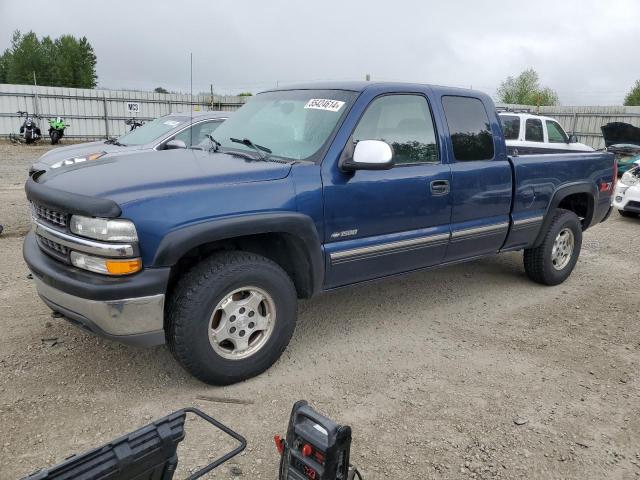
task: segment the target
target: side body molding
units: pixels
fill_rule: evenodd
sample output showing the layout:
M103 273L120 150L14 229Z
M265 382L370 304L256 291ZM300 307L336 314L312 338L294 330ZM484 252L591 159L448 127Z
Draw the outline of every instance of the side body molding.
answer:
M295 238L302 244L308 265L308 274L312 293L317 293L322 287L324 279L324 256L321 242L313 220L309 216L295 212L271 212L252 215L243 215L216 219L191 225L169 232L162 240L156 252L153 262L153 267L163 267L175 265L181 257L194 248L216 241L227 240L250 235L274 233L287 234ZM291 251L292 257L297 252Z

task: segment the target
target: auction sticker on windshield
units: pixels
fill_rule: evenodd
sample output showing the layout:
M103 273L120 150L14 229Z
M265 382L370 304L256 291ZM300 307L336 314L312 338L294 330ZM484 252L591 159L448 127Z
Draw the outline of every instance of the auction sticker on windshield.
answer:
M328 99L310 99L307 103L304 108L307 109L316 109L330 111L335 112L339 111L345 102L341 101L334 100Z

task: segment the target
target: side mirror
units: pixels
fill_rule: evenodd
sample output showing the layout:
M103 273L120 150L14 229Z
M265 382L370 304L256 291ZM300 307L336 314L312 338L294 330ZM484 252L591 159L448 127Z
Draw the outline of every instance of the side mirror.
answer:
M390 169L394 166L393 153L391 146L386 142L378 140L360 140L355 146L352 157L344 160L341 166L343 170L349 171L362 170L385 170Z
M578 139L577 135L573 134L572 133L569 137L568 143L578 143Z
M181 140L177 139L174 139L169 141L165 144L165 148L168 150L173 149L186 149L187 147L185 142Z

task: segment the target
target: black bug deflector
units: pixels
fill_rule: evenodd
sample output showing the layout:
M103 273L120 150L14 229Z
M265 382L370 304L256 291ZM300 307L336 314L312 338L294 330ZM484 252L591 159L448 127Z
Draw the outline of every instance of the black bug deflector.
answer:
M29 201L55 210L59 210L71 214L109 218L114 218L121 215L121 210L118 204L112 200L103 198L98 198L80 194L65 191L49 187L37 181L40 175L37 173L27 179L25 186L26 195Z

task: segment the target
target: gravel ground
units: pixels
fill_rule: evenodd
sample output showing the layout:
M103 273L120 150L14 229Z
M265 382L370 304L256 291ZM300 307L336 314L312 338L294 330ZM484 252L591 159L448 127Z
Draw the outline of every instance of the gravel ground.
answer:
M301 303L298 328L283 358L262 376L232 387L218 388L201 384L182 371L165 348L135 348L97 339L54 317L38 298L21 255L22 238L28 229L28 214L22 185L29 163L48 147L0 145L0 221L6 228L0 239L0 416L0 479L16 478L102 443L183 406L196 405L246 436L249 446L246 453L216 471L215 478L243 477L276 479L278 460L271 436L284 432L292 403L301 398L309 399L320 410L353 428L352 460L368 478L522 478L640 478L640 306L638 290L640 267L637 257L640 221L613 214L609 221L586 232L581 259L567 283L553 288L538 286L525 278L520 254L514 253L329 294ZM193 421L180 451L181 471L195 467L230 444ZM206 396L244 400L248 405L202 400Z

